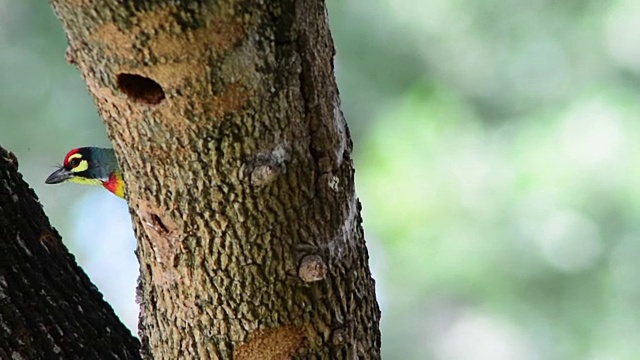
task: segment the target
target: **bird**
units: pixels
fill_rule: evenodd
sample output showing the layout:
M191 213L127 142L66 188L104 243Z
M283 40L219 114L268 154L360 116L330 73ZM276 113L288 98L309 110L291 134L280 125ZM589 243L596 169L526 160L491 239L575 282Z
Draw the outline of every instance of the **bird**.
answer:
M45 180L45 184L56 184L68 181L88 185L101 185L109 191L119 197L124 199L125 186L122 174L114 150L109 148L89 147L81 147L70 150L65 157L62 165Z

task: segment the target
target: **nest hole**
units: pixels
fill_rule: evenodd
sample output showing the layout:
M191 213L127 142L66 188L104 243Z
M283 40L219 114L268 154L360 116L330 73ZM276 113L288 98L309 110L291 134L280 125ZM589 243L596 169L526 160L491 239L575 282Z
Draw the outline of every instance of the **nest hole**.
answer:
M166 97L163 88L154 80L140 75L123 73L117 75L117 85L120 91L122 91L127 97L136 102L151 105L157 105Z

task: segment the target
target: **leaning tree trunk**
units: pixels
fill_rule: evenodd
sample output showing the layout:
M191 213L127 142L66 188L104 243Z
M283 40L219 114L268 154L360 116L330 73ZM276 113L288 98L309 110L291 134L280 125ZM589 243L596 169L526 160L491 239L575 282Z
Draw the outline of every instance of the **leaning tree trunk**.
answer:
M18 164L14 155L0 147L0 359L100 359L104 358L139 359L139 343L119 320L86 275L78 266L63 244L56 230L51 227L34 192L28 186L17 171Z
M138 243L138 255L142 271L139 287L141 298L140 336L146 350L156 359L200 358L239 359L374 359L380 356L379 312L362 229L359 203L355 195L350 136L340 109L332 62L334 51L323 0L248 1L85 0L52 0L53 7L64 26L69 44L66 57L79 68L103 118L123 170Z

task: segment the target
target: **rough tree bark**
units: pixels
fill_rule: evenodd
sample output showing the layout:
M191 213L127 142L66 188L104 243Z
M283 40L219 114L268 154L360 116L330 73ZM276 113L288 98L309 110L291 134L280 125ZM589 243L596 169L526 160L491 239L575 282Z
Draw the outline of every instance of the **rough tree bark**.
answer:
M333 70L333 49L324 1L312 0L251 1L247 0L192 1L158 0L50 0L68 38L67 58L80 69L113 143L127 184L127 196L136 231L141 272L139 287L141 312L139 332L145 352L157 359L291 359L379 359L379 313L361 224L360 205L355 195L350 136L341 111Z
M78 266L63 244L56 230L51 227L33 190L29 188L17 171L18 164L14 155L0 147L0 359L100 359L104 358L139 359L139 343L118 319L112 309Z

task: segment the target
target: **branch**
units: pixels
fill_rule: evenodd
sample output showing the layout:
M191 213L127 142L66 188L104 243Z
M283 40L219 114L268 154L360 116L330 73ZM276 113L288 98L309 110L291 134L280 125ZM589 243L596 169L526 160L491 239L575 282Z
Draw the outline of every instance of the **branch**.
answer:
M139 359L139 343L119 320L111 308L68 252L56 230L51 227L35 194L22 179L18 171L18 162L13 154L0 147L0 359L98 359L106 356L121 359Z

